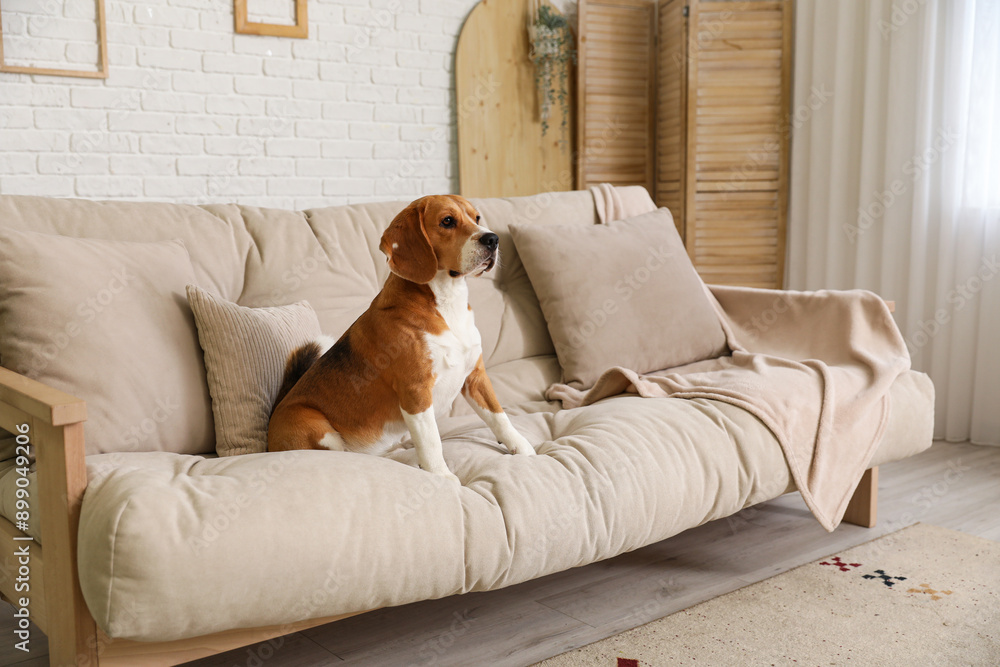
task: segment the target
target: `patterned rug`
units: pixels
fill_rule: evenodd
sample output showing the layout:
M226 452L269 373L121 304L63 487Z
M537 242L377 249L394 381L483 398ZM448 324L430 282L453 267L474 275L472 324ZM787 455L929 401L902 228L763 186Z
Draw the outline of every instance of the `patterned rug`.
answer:
M630 667L784 665L933 666L1000 666L1000 543L943 528L919 524L779 575L623 633L539 663L545 667L579 666Z

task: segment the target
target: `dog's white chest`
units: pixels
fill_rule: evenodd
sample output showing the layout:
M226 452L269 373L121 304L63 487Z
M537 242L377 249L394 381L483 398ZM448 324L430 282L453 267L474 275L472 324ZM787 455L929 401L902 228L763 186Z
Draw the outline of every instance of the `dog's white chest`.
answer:
M432 368L435 378L433 397L435 415L439 417L447 414L462 388L468 375L474 368L482 352L481 337L474 323L474 316L468 305L468 287L464 280L452 279L444 273L429 284L436 297L438 311L449 328L440 334L427 334L426 339L432 363Z

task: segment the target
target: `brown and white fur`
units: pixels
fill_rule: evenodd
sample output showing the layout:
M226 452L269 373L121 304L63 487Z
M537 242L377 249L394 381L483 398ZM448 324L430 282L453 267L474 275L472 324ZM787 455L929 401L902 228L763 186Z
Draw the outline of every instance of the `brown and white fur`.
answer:
M480 224L480 216L471 203L459 196L441 195L419 198L396 216L382 236L380 248L386 255L391 273L371 305L335 344L315 342L297 349L288 359L284 380L268 427L268 450L323 449L383 454L408 431L415 446L421 469L458 481L444 461L436 418L446 414L460 391L497 438L512 454L536 454L529 442L514 429L496 397L483 363L481 341L468 300L467 276L478 276L494 267L499 258L498 237Z

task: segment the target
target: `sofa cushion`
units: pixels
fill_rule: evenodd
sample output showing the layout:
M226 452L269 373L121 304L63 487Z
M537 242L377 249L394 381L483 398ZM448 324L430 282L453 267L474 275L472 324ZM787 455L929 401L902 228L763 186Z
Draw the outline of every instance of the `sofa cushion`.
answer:
M182 204L148 202L95 201L32 196L4 195L0 197L0 225L21 231L30 231L74 237L141 242L166 241L180 239L188 250L196 284L231 300L238 299L243 283L247 256L253 252L253 242L246 230L238 206L217 204L198 206Z
M275 307L247 308L221 299L194 285L187 285L188 301L194 314L205 362L215 424L216 452L221 456L267 452L267 432L270 415L282 381L286 361L292 350L320 336L321 332L315 313L307 302Z
M11 228L80 237L141 241L181 239L189 249L197 285L238 304L251 307L274 306L306 300L314 307L323 332L337 338L366 309L386 278L385 258L378 249L380 236L391 220L408 202L381 202L322 208L298 212L231 205L191 205L143 202L103 202L6 195L0 197L0 221ZM585 227L596 223L593 196L586 191L539 194L531 197L473 199L487 225L500 236L502 263L487 275L470 280L470 300L483 341L484 359L488 369L502 364L555 354L539 304L507 230L511 224L570 224ZM547 386L517 386L511 395L498 388L500 400L507 407L523 393L540 396ZM527 381L540 381L538 374L528 374ZM454 404L464 410L461 397Z
M146 243L75 238L0 228L0 357L4 366L87 401L88 420L84 423L87 453L114 451L166 451L182 453L214 452L214 435L208 389L193 317L185 297L185 286L195 280L188 254L181 241Z
M247 207L239 207L247 229L254 241L255 251L248 259L243 289L237 303L250 307L274 306L305 300L315 309L323 332L338 338L368 306L385 281L384 256L378 249L378 240L384 228L403 205L381 203L362 206L341 206L303 212Z
M642 373L666 369L726 354L726 340L719 318L676 230L669 209L663 208L630 219L582 228L559 226L516 226L511 228L515 244L536 292L563 371L564 382L578 388L591 387L603 372L616 365Z
M501 587L610 557L784 491L787 481L774 474L786 470L780 448L765 427L741 410L705 402L625 397L582 409L513 417L514 426L538 447L540 456L520 457L503 453L488 429L474 417L457 419L443 429L444 453L449 466L463 481L463 487L418 469L412 448L387 456L309 450L208 459L164 454L116 454L114 467L100 471L101 457L87 463L95 472L83 502L78 550L82 592L97 623L114 637L159 641L212 633L235 627L265 626ZM769 473L767 490L754 483L766 476L741 471L742 463ZM616 425L627 414L628 428Z
M413 449L401 449L386 457L343 452L297 451L212 459L166 454L110 454L88 458L90 484L83 502L79 543L81 587L98 625L114 636L140 640L170 640L244 627L267 626L506 586L626 552L789 491L793 485L778 442L759 420L739 408L708 400L651 399L623 396L578 409L512 416L513 425L538 447L539 457L506 455L488 430L475 416L442 422L445 459L464 483L461 487L418 469ZM929 444L934 390L926 376L910 371L893 386L893 415L878 455L880 464L918 452Z
M409 202L382 202L315 209L299 212L243 207L239 208L256 250L248 256L244 286L238 303L247 307L271 306L306 299L316 310L323 332L337 339L369 305L388 275L385 257L378 249L380 237L391 220ZM561 192L528 197L471 199L482 215L483 223L500 236L501 265L483 276L469 279L470 300L482 338L484 360L488 369L501 364L555 353L538 302L507 229L514 224L553 224L593 225L596 219L593 198L589 192ZM513 397L497 391L502 403L509 405ZM531 387L530 392L540 396L548 385ZM459 396L456 405L465 403Z

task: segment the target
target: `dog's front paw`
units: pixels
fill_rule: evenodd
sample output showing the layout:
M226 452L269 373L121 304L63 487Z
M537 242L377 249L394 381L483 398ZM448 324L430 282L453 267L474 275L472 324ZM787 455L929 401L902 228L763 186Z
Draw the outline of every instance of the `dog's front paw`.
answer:
M510 453L522 455L535 455L536 451L528 441L521 435L517 432L513 431L505 437L502 442L508 449Z

